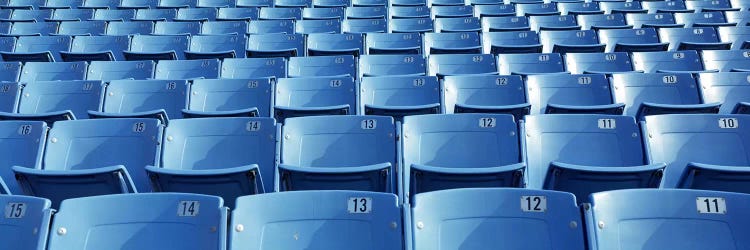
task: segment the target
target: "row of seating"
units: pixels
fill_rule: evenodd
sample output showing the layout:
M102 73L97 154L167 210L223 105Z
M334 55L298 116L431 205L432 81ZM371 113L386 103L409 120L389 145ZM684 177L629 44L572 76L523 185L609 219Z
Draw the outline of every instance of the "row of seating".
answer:
M652 250L674 248L689 250L708 249L742 249L750 244L744 235L749 231L750 215L744 208L750 201L750 195L733 193L695 190L662 190L636 189L605 192L592 194L592 204L584 204L582 215L573 196L562 192L535 190L489 188L485 189L459 189L418 194L414 206L400 206L393 194L351 191L302 191L244 196L237 199L237 207L231 211L231 221L221 198L203 195L183 194L137 194L109 195L65 200L58 211L52 210L48 200L30 197L0 195L0 202L5 208L5 216L0 219L0 239L5 239L5 246L16 250L37 249L202 249L255 249L380 249L387 250L466 249L489 249L501 242L507 249L637 249Z

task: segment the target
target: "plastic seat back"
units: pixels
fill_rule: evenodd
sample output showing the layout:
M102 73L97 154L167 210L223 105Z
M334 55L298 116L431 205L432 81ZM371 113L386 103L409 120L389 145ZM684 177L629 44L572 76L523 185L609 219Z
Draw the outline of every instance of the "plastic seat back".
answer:
M423 54L427 56L439 54L480 54L482 49L480 38L478 32L457 32L455 33L428 33L424 35L424 50Z
M482 18L482 26L483 32L493 32L516 31L527 31L531 30L528 17L503 16L497 17L488 17Z
M161 35L157 36L147 35L134 35L131 40L131 46L129 51L125 52L125 58L130 61L135 60L184 60L185 58L184 51L188 49L189 43L189 37L180 35Z
M95 80L106 81L126 79L143 80L149 79L154 77L155 61L92 61L88 68L87 80Z
M68 36L24 36L17 39L14 52L4 52L1 54L4 61L36 62L59 62L63 61L60 55L60 51L66 51L70 50L72 37Z
M27 62L23 67L19 81L22 82L45 81L72 80L84 80L86 75L87 67L86 62Z
M172 21L159 21L155 23L154 30L153 34L158 35L195 35L200 33L201 25L199 22Z
M136 14L136 10L132 9L95 9L93 20L110 21L115 21L126 22L134 18ZM116 29L111 28L115 31Z
M161 110L166 113L169 119L179 119L183 117L181 110L186 107L187 101L186 95L187 91L187 80L112 80L106 88L107 95L102 99L102 112L116 114L125 115L136 114Z
M573 74L588 74L593 73L608 74L620 72L628 72L633 71L633 66L629 54L625 52L615 52L611 53L567 53L565 57L566 69Z
M750 71L750 61L746 60L750 57L750 50L706 50L701 52L701 56L705 69L710 71L729 72L738 71L742 72L746 71Z
M356 57L365 54L364 45L364 34L318 34L309 34L307 37L307 52L308 56L344 55L352 55Z
M156 66L155 79L176 80L184 79L205 78L211 79L218 78L220 61L217 59L205 59L201 60L183 60L177 61L173 60L159 61Z
M578 26L575 16L571 15L551 15L547 16L533 16L529 17L529 24L532 30L536 31L553 30L580 30L581 26Z
M3 195L0 198L0 203L6 210L5 215L0 222L0 239L6 242L7 247L15 249L45 249L46 245L46 239L49 234L49 227L51 223L52 210L50 201L46 199L25 196Z
M577 30L557 31L553 31L542 31L540 34L540 38L544 48L543 52L548 53L595 53L604 52L606 45L600 43L597 34L594 30Z
M105 21L64 21L59 24L57 35L69 35L73 36L84 35L100 35L105 33L105 29L106 23Z
M359 58L359 65L360 77L373 76L413 75L426 75L426 66L425 59L418 55L366 55Z
M577 18L578 24L585 30L593 29L593 30L613 28L631 28L628 26L624 15L620 13L616 13L614 14L607 14L585 15L578 15Z
M750 80L750 72L724 72L720 73L701 73L698 78L699 82L701 95L705 103L722 103L719 113L723 114L738 113L742 113L749 108L750 100Z
M494 32L486 32L482 34L483 40L483 53L488 54L505 54L542 53L543 46L540 42L539 35L533 31L516 31Z
M741 26L743 27L719 27L718 29L719 37L721 42L729 42L733 43L731 49L734 50L742 49L746 49L750 48L750 45L745 41L750 41L750 27Z
M357 77L357 72L356 71L357 67L356 62L354 57L350 55L346 55L342 56L328 56L306 57L293 57L289 59L288 66L288 77L306 77L329 76L342 76Z
M187 60L210 59L240 58L245 58L245 49L246 47L244 34L240 35L208 35L192 36L190 40L190 45L188 49L185 53Z
M238 7L234 8L219 8L216 19L223 21L240 21L256 20L258 19L259 11L257 8L251 7Z
M7 180L5 184L10 194L23 194L21 188L17 183L15 179L15 175L11 169L14 165L29 168L40 168L46 138L48 129L47 124L41 121L0 121L0 139L0 148L2 148L0 162L0 178ZM15 241L19 244L31 244L36 242L28 241ZM42 219L37 214L36 219Z
M300 34L252 34L248 36L247 45L247 57L260 57L264 58L271 57L301 57L305 55L304 35Z
M604 29L599 31L599 36L600 42L607 45L605 52L626 52L649 51L667 51L669 43L660 43L658 35L654 28L635 28L633 29Z
M153 23L148 21L129 21L124 22L109 22L107 26L106 34L115 36L122 35L148 35L153 33Z
M295 33L308 35L311 34L338 34L342 32L341 21L337 19L331 19L311 20L299 20L295 22Z
M420 54L422 51L422 38L420 34L416 33L399 34L389 33L373 33L366 36L365 44L368 55L381 54Z
M271 117L272 105L275 81L270 78L256 78L252 79L198 79L194 80L190 87L191 94L187 110L198 112L208 115L222 116L224 114L231 114L241 110L249 110L249 112L256 112L257 116L266 117Z
M677 112L677 110L668 110L660 111L658 106L679 105L695 105L702 104L696 80L690 74L682 73L653 73L649 74L614 74L611 80L614 91L615 101L619 103L626 103L626 108L623 114L636 117L640 120L643 116L662 113L670 113ZM719 107L711 107L710 110L715 113L719 111ZM698 110L698 113L707 112L706 110Z
M451 17L435 18L435 28L436 32L442 32L446 33L451 32L477 32L482 31L481 22L479 18L471 16L470 12L468 17ZM466 6L460 6L458 7L463 8L472 9Z
M279 79L276 86L274 116L282 124L285 119L302 116L335 115L352 115L356 114L356 105L357 101L355 84L351 76L335 76L331 77L291 78L285 78Z
M379 18L375 19L345 19L342 23L342 33L360 34L369 33L367 34L376 33L387 33L388 29L387 22L385 18Z
M508 75L510 74L527 75L551 73L560 73L565 72L564 66L561 55L556 53L535 53L531 54L500 54L497 59L498 61L500 74Z
M247 32L248 26L247 21L241 20L243 21L213 21L203 22L201 30L201 34L206 35L226 35L230 34L239 35L243 35Z
M604 75L598 74L563 74L561 75L551 74L545 75L532 75L527 78L527 88L529 103L532 105L531 114L568 113L603 114L621 115L625 105L614 105L612 91L608 80Z
M56 81L52 82L38 81L26 83L22 91L21 97L19 102L18 113L25 114L43 114L53 112L68 111L78 119L88 119L88 110L99 111L99 102L102 92L101 81Z
M247 79L267 77L283 78L287 77L287 68L286 59L282 58L236 58L238 59L228 58L222 64L220 75L221 78L242 79Z
M389 19L389 29L391 33L425 33L434 31L434 25L432 19L429 17L423 17L419 18L397 19Z
M78 36L73 39L70 52L71 53L61 52L62 59L66 61L124 61L123 51L129 50L129 36Z
M295 28L293 20L259 20L257 21L253 21L248 24L248 34L269 34L278 33L293 34Z
M424 114L437 114L442 113L442 104L439 80L433 76L382 76L380 77L366 77L361 80L360 87L360 114L393 116L396 121L401 121L404 116Z
M17 82L22 71L21 72L22 67L22 63L20 62L0 62L0 82Z
M495 58L491 55L485 54L460 54L452 55L433 55L428 58L428 75L441 77L451 75L480 74L497 74L497 66Z
M633 66L635 70L640 70L646 73L671 72L679 71L688 72L697 72L704 71L701 59L695 50L687 50L685 51L653 52L636 52L632 53Z
M728 42L726 43L720 43L719 38L715 29L711 27L698 27L694 28L665 28L659 29L660 41L670 43L669 51L682 50L729 50L732 44Z
M517 120L528 114L529 110L528 105L522 105L527 103L527 96L525 84L520 76L469 75L461 75L457 76L445 76L443 83L443 93L445 101L445 113L449 114L454 113L507 113L515 115Z

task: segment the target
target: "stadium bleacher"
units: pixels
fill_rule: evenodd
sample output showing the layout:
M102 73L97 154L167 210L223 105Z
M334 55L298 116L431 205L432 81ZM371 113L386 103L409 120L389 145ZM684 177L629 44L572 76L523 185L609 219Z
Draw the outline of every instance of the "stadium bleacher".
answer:
M750 165L750 0L0 0L0 207L0 249L169 249L338 250L517 249L597 250L602 249L750 249Z

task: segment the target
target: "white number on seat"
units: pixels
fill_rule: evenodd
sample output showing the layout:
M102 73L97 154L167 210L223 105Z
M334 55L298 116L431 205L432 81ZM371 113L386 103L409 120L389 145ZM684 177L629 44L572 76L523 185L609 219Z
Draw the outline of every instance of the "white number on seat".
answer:
M133 125L133 131L139 133L144 132L146 127L144 122L138 122Z
M592 78L587 76L585 77L579 77L578 79L578 83L583 85L587 85L592 83Z
M496 84L499 85L507 85L508 83L508 79L506 78L497 78L496 80Z
M674 75L663 76L663 82L669 84L677 83L677 77Z
M171 82L167 83L166 89L168 90L172 90L176 89L176 83L174 82Z
M32 126L30 125L21 125L18 130L18 134L21 135L29 135L32 131Z
M727 129L731 129L738 128L738 120L735 118L721 118L717 121L719 122L719 127L722 128Z
M248 81L248 88L257 88L259 84L258 81L252 80L253 81Z
M615 54L606 54L605 56L605 60L610 61L615 61L617 59L617 55Z
M367 120L362 120L361 127L363 129L375 129L377 126L377 121L373 119L365 119Z
M418 78L413 80L413 85L417 87L420 87L425 85L425 83L424 79Z
M480 118L479 122L479 126L482 128L492 128L496 127L496 119L494 118Z
M682 52L676 52L678 53L674 53L673 56L674 59L681 59L685 58L685 54Z
M259 131L261 126L259 121L251 121L246 124L246 130L249 131Z
M616 120L614 119L598 119L598 127L601 129L615 129L616 127Z
M330 86L333 87L340 87L342 84L342 80L336 79L335 80L331 80L330 82Z
M724 214L727 212L726 206L726 202L724 198L716 197L696 197L696 204L698 212L702 214Z
M200 203L197 201L180 201L178 205L178 216L184 217L187 216L191 217L196 216L198 216Z
M540 62L549 61L550 57L549 59L549 55L539 55L538 59Z
M347 208L349 213L370 213L372 209L372 198L368 197L352 197L348 199L348 203Z
M545 212L547 209L547 204L546 197L544 196L521 196L521 210L524 212Z
M5 218L12 219L17 219L22 218L25 216L27 205L24 203L8 203L5 208Z

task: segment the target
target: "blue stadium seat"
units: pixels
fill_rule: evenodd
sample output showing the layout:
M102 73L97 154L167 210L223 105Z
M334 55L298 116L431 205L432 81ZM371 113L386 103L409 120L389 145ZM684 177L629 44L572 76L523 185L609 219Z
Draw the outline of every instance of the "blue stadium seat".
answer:
M679 72L696 73L705 72L700 58L696 51L692 50L683 50L681 51L657 52L636 52L632 53L633 66L635 70L639 70L646 73L667 72Z
M198 8L212 8L216 9L221 8L232 8L236 6L236 1L230 0L198 0L196 6Z
M77 8L88 9L116 9L120 3L120 0L84 0L83 5L82 5Z
M347 19L342 22L342 32L345 33L355 34L372 33L387 33L388 29L387 22L385 18L379 18L377 19Z
M727 22L731 23L735 23L739 26L746 26L750 20L750 12L746 11L728 11L724 12Z
M378 33L369 33L365 39L365 45L368 55L385 54L420 54L422 51L422 38L420 34L416 33L397 34L391 33L386 33L382 34Z
M212 21L204 22L201 27L201 35L243 35L247 32L248 26L246 21L242 20L243 21Z
M187 60L212 59L218 59L222 60L226 58L243 58L245 55L245 47L246 47L244 34L238 35L235 34L231 35L206 35L192 36L190 39L190 44L188 50L184 52Z
M21 91L21 97L18 106L18 114L2 114L3 119L32 120L41 120L46 122L51 125L54 121L63 120L88 119L88 110L98 110L103 87L100 81L37 81L37 82L27 82Z
M184 8L178 9L176 16L174 19L176 21L197 21L199 22L212 21L216 20L217 14L217 9L213 7L208 7L206 8Z
M63 61L120 61L124 60L123 51L128 50L130 41L129 36L76 36L72 42L71 49L68 51L60 51L60 54Z
M241 197L237 201L237 209L233 210L231 228L240 230L231 230L230 241L231 249L246 249L250 250L275 249L348 249L355 245L375 249L401 249L403 242L401 209L396 195L371 192L345 191L305 191L303 192L285 192ZM291 235L295 235L298 240L286 240Z
M388 1L392 7L403 6L425 6L427 5L426 0L394 0L392 1Z
M0 195L4 195L11 194L11 193L5 183L2 179L1 177L0 179Z
M559 16L560 13L555 3L541 3L541 1L533 1L536 3L516 3L516 16L526 16L528 17L533 16Z
M388 5L388 1L384 0L352 0L352 7L366 7L379 6L384 7Z
M503 75L530 75L556 73L566 73L561 55L556 53L528 53L526 54L499 54L497 60L499 67L499 73Z
M450 55L433 55L428 58L428 71L429 75L441 78L445 76L456 75L479 74L497 74L497 64L494 56L486 54L476 54L472 55L468 54L458 54Z
M7 36L46 36L50 34L56 33L58 28L58 23L54 22L13 22L10 31Z
M719 38L715 29L711 27L698 27L694 28L665 28L659 29L659 35L661 41L670 43L669 51L688 50L695 50L699 51L706 50L729 50L732 44L731 42L719 42Z
M218 21L242 21L257 20L259 15L259 9L252 7L238 7L236 8L219 8L216 19Z
M106 23L105 21L64 21L59 24L57 35L78 36L82 36L101 35L105 33L105 29Z
M158 6L157 4L157 8L173 9L192 8L196 8L197 2L197 0L160 0Z
M154 78L155 62L150 60L146 61L92 61L88 67L87 80L95 80L106 81L126 79L143 80Z
M660 42L657 32L654 28L641 28L639 29L604 29L599 31L599 38L602 43L607 45L606 52L635 52L658 51L667 51L669 44Z
M14 166L22 166L30 168L39 168L43 153L45 141L48 129L47 125L43 122L39 121L0 121L0 127L1 137L0 144L1 151L0 166L0 178L7 180L4 185L7 194L15 194L19 195L23 193L16 181L15 175L11 168ZM30 242L20 243L23 244L29 244Z
M281 157L276 179L276 191L311 190L354 190L396 193L399 174L397 168L395 128L391 117L371 116L335 115L337 116L312 116L291 118L285 121L282 131L283 138L280 151ZM240 201L237 207L241 207Z
M94 10L88 9L56 9L53 13L52 17L47 21L82 21L89 20L94 18ZM73 2L71 1L64 1L67 2Z
M9 113L15 112L17 109L17 103L20 96L20 90L23 84L21 83L0 81L0 113L4 112ZM16 74L16 75L11 77L16 77L17 75L12 69L16 66L12 64L0 63L0 67L5 65L9 65L10 69L6 72L0 71L0 72L5 73ZM20 69L20 64L19 64L17 69L21 70Z
M567 53L565 56L566 69L573 74L611 74L616 73L631 72L633 71L633 67L631 59L628 53L624 52L614 52L612 53Z
M573 15L577 16L597 15L604 14L604 11L600 9L599 3L595 1L591 2L566 2L558 2L557 6L562 15Z
M642 120L645 116L662 114L681 113L718 113L722 103L702 103L696 81L692 75L685 73L658 73L644 74L632 73L630 74L614 74L611 80L616 102L626 104L624 115L636 117L637 120Z
M356 109L357 100L355 83L351 76L337 76L335 77L283 78L277 80L275 97L274 116L279 123L283 123L286 119L295 117L308 116L335 115L352 115L357 114Z
M370 7L349 7L345 9L345 19L375 19L386 18L388 15L388 8L380 6L374 6Z
M667 248L693 250L714 248L719 249L748 248L750 244L744 236L750 219L744 207L750 199L747 195L723 192L688 190L621 190L595 194L591 196L592 204L584 211L590 245L591 249L636 249L651 250ZM633 204L644 204L636 209Z
M92 20L111 21L116 21L125 22L129 21L135 17L136 11L132 9L98 9L94 11L94 16Z
M275 4L273 0L237 0L236 2L236 6L242 8L254 8L267 7L271 7Z
M693 13L675 13L675 22L685 24L685 28L696 27L711 27L732 26L736 26L738 23L728 23L723 13L724 12L717 12ZM695 1L687 1L690 2L697 2Z
M312 4L314 8L309 9L315 9L315 8L322 9L328 8L330 9L341 8L343 14L343 8L351 6L351 1L349 0L312 0Z
M335 0L331 1L325 2L320 1L317 3L322 4L330 4L333 6L329 7L303 8L302 12L302 16L303 20L327 20L331 19L342 20L344 19L344 6L334 6L332 5L346 4L344 0L340 1Z
M528 17L502 16L496 17L492 17L485 17L481 19L482 24L483 32L495 32L518 31L527 31L531 30Z
M639 1L628 2L624 1L600 1L600 9L604 10L606 14L616 14L639 13L647 13L648 10L642 8L641 2Z
M425 33L434 31L434 25L432 19L429 17L424 17L420 18L396 19L390 19L388 25L389 23L389 29L391 33Z
M424 44L423 48L424 50L423 54L427 56L441 54L480 54L482 50L482 46L478 32L456 32L454 33L428 33L424 34L423 39Z
M6 5L2 7L5 9L40 9L40 7L46 4L46 0L9 0Z
M228 58L222 64L220 75L221 78L240 79L246 79L270 77L277 78L285 78L287 75L287 71L286 60L283 58L240 58L236 59Z
M0 203L5 209L5 215L0 222L0 239L6 244L5 246L12 249L46 249L46 239L49 233L49 229L53 212L50 201L46 199L31 197L7 195L0 195Z
M17 82L21 73L22 62L0 62L0 82Z
M570 53L597 53L604 52L606 45L599 42L599 41L596 31L592 30L572 30L556 31L548 30L540 32L540 39L544 49L543 50L544 53L559 53L563 54Z
M561 16L553 15L548 16L533 16L529 17L529 24L532 30L536 31L555 30L579 30L582 28L577 23L575 16L571 15L565 15Z
M189 45L189 37L180 35L136 35L132 37L130 50L123 52L126 60L130 61L151 60L181 60L185 59L184 51L188 49Z
M13 23L11 22L0 22L0 35L5 35L10 33L11 27ZM4 37L0 36L0 38L5 39L12 38L14 37ZM4 17L0 17L0 21L2 21L2 18ZM3 11L3 10L0 9L0 11ZM7 10L5 11L9 11L11 10ZM1 16L1 12L0 13ZM3 49L5 49L4 47Z
M465 4L464 0L428 0L428 1L427 5L431 7L450 6L464 6Z
M540 42L539 35L533 31L517 31L495 32L491 32L485 31L482 35L484 48L483 52L486 54L509 54L532 53L542 53L543 46Z
M153 35L195 35L200 33L201 26L200 22L174 21L159 21L155 23Z
M532 107L531 114L599 114L622 115L626 104L613 102L613 96L609 82L605 76L601 74L546 74L544 75L534 75L528 76L527 80L528 100Z
M65 199L115 193L144 192L151 190L144 169L146 165L157 164L161 139L161 123L156 119L93 119L56 122L49 132L41 169L34 169L17 166L13 168L20 187L26 195L48 198L52 201L53 207L58 207L60 202Z
M50 19L52 16L53 10L49 9L41 10L37 9L33 10L22 10L14 10L11 15L10 21L17 22L43 22L47 19Z
M490 4L472 4L474 8L474 16L484 19L490 17L515 16L516 10L515 5L511 4L502 4L502 1L498 1L498 3Z
M695 10L696 13L706 12L711 13L711 12L716 13L726 11L731 11L736 9L732 7L729 0L718 0L716 1L685 1L685 5L687 9Z
M164 143L160 167L147 166L146 170L155 192L170 192L195 193L219 196L225 200L228 207L234 208L234 201L237 197L273 191L276 149L276 122L271 118L252 118L230 117L228 118L194 119L184 119L172 121L164 132L166 139Z
M184 117L189 118L214 117L231 117L246 116L255 117L259 116L264 117L270 117L272 113L272 105L274 89L273 88L274 81L270 78L256 78L252 79L197 79L193 81L190 87L191 96L187 108L182 110Z
M259 14L259 20L300 20L302 19L301 5L300 7L284 7L278 6L277 2L276 8L270 7L264 7L260 9Z
M519 189L484 188L480 189L459 189L417 194L411 210L411 227L406 229L413 233L413 245L406 249L422 250L433 249L490 249L502 242L503 247L509 249L584 249L584 231L579 209L573 196L567 193L551 191Z
M750 85L747 83L750 78L750 72L724 72L722 73L701 73L698 78L702 97L704 102L709 103L723 103L718 113L723 114L737 113L744 114L750 113Z
M365 54L364 49L364 34L309 34L307 37L307 52L308 56L323 56L346 55L352 55L356 57Z
M750 10L750 3L748 3L742 0L730 0L730 4L737 9L741 11L747 11L749 8Z
M346 56L329 56L307 57L293 57L289 59L288 66L288 77L307 77L330 76L340 76L357 77L357 64L355 58L352 56L348 55Z
M156 66L155 76L154 79L174 80L203 78L212 79L218 78L219 74L220 61L217 59L202 59L200 60L182 60L178 61L174 60L159 61Z
M690 13L694 11L686 8L685 1L681 0L675 0L673 1L647 1L641 3L643 8L648 10L648 13L668 13L666 14L675 13Z
M259 20L257 21L253 21L248 24L248 34L268 34L277 33L294 34L294 20Z
M527 187L534 189L548 189L569 192L575 194L579 203L587 203L589 194L602 191L633 188L658 188L662 179L662 172L665 167L663 163L646 164L640 131L635 119L625 116L573 114L560 114L556 115L539 115L525 117L526 147L528 156Z
M101 112L93 111L88 112L91 118L110 118L131 117L154 118L161 120L163 124L167 124L169 119L179 119L183 117L182 110L186 107L187 101L186 93L187 93L187 80L113 80L107 85L105 90L107 94L102 97L101 104Z
M462 0L460 5L440 6L431 6L431 15L434 20L446 18L469 18L474 16L473 6L465 6ZM472 25L467 25L476 30L474 31L479 31L480 27L480 22L478 16ZM447 24L443 20L443 25ZM462 28L466 30L466 27ZM465 22L464 20L460 22Z
M719 27L718 31L721 42L732 42L732 50L743 49L750 49L750 27L744 26L739 27Z
M404 116L427 114L438 114L442 113L442 104L439 80L434 76L383 76L379 77L366 77L361 80L360 87L360 110L358 114L392 116L397 121L401 121Z
M246 56L250 58L287 57L285 58L301 56L299 57L305 56L305 42L304 35L300 34L252 34L248 36L246 52Z
M427 70L426 65L425 58L418 55L365 55L360 57L359 62L359 78L373 76L413 75L425 75Z
M503 114L450 114L448 115L422 115L405 117L403 124L403 155L404 181L402 195L406 203L416 195L422 193L447 189L478 187L523 187L525 165L517 126L512 116Z
M148 35L153 33L153 23L149 21L134 21L130 22L126 21L127 22L109 22L107 26L106 35L118 36L133 35Z
M339 34L342 30L341 25L341 21L337 19L317 19L313 20L299 20L295 21L295 33L300 34L308 35L309 34Z
M684 24L677 24L673 14L671 13L652 13L648 14L644 13L627 13L626 16L626 20L629 25L633 25L635 29L642 28L680 28L684 27ZM643 8L645 9L651 10L645 7Z
M521 120L526 115L528 115L531 107L527 100L526 89L524 82L520 76L467 75L459 76L446 76L443 81L444 87L445 113L449 114L454 113L481 113L512 114L516 120Z
M19 82L49 81L68 80L84 80L86 75L87 67L86 62L26 62L24 66L19 78Z
M135 18L131 19L134 21L150 21L154 22L161 21L172 21L176 16L176 9L170 8L165 9L138 9L136 12Z
M27 62L60 62L62 59L59 52L62 51L68 51L71 46L71 42L72 38L69 36L25 36L17 38L14 52L0 52L3 61L10 62L14 61Z
M225 249L226 245L225 238L227 234L227 210L221 197L192 194L126 194L79 198L64 201L55 215L52 231L48 246L50 250L69 249L134 248L142 249L157 248L210 249L214 250Z
M274 0L274 7L283 8L309 8L313 7L312 4L312 0Z
M701 52L701 56L705 69L710 71L731 72L739 71L740 72L750 72L750 61L747 59L750 58L750 50L706 50Z
M577 20L579 25L581 26L583 30L589 30L589 29L597 31L601 29L630 29L633 27L627 24L625 17L622 13L618 13L614 14L609 14L587 15L581 15L577 16Z
M750 186L747 181L750 174L750 154L747 148L746 144L750 138L750 131L743 129L742 124L750 121L746 115L716 114L692 115L676 114L646 117L644 133L648 133L649 137L646 141L648 147L649 161L654 162L662 162L667 164L663 188L679 188L713 190L744 193L750 193Z

